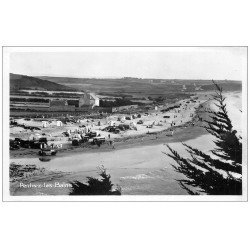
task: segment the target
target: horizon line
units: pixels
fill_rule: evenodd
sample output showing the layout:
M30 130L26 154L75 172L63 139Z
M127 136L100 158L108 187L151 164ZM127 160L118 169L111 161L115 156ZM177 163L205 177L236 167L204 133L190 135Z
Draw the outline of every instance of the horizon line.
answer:
M237 81L242 82L242 80L237 79L223 79L205 78L183 78L157 78L149 77L143 78L143 77L125 76L104 76L100 77L92 76L76 76L58 75L26 75L22 73L15 73L11 72L8 74L25 75L23 76L38 77L54 77L65 78L69 78L88 79L121 79L126 78L152 80L206 80L213 81L211 80L220 81Z

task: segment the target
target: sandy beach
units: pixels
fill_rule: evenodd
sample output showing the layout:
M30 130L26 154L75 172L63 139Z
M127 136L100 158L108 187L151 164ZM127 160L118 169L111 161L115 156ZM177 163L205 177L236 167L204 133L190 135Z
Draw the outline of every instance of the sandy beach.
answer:
M17 154L10 158L10 162L23 165L26 164L33 164L40 168L45 168L46 170L42 175L34 176L21 180L26 183L68 183L75 180L85 181L87 176L98 176L98 171L97 167L103 165L111 175L113 182L121 187L123 195L133 195L138 194L143 195L150 194L154 195L169 194L182 195L187 193L181 188L176 180L184 177L175 172L171 164L174 162L162 152L167 152L166 143L179 151L183 156L187 155L180 142L185 142L207 152L214 147L211 136L200 126L203 122L197 122L196 116L198 115L207 120L208 116L204 109L211 105L211 100L204 105L202 109L197 109L196 114L191 120L180 126L176 126L174 136L168 136L168 129L157 132L153 134L144 134L123 138L116 138L115 149L111 149L109 145L103 145L100 147L84 148L62 149L57 156L46 162L41 161L36 154ZM46 188L38 189L34 188L26 189L19 187L19 182L13 182L11 185L11 194L16 195L67 195L69 191L68 187L54 188ZM234 99L235 103L239 104L240 94L234 93L227 93L227 100L230 104ZM237 117L238 105L234 105L230 107L230 113L233 118Z
M204 114L204 110L208 108L210 104L207 95L202 94L195 103L191 103L187 100L183 100L177 103L183 106L179 109L175 109L168 112L153 111L131 121L123 121L123 123L128 125L132 123L136 126L136 129L131 129L122 131L118 134L110 133L103 130L106 127L112 122L118 124L117 121L121 115L112 115L104 119L93 120L87 119L81 121L80 124L68 124L60 127L52 126L47 128L43 128L40 121L27 121L24 119L17 120L19 124L23 124L27 126L35 126L40 127L41 130L37 132L32 132L26 129L13 126L10 130L10 138L21 138L26 140L38 133L46 135L48 140L48 144L61 145L63 146L58 151L57 157L63 156L69 153L75 153L94 152L98 151L99 152L108 151L113 148L109 145L110 140L114 141L115 149L119 149L141 145L149 145L163 143L167 141L171 142L178 141L184 141L198 136L204 133L204 131L198 127L201 125L198 121L198 115L204 119L208 118ZM107 140L106 142L99 147L90 143L86 143L80 146L72 146L71 138L63 136L63 132L70 131L77 131L81 125L88 127L93 131L95 131ZM10 158L37 157L38 149L30 149L22 148L18 150L10 150ZM197 128L189 132L190 128L194 126ZM154 124L152 128L147 128L147 126L153 124ZM138 124L139 120L143 122L143 124ZM96 125L99 123L103 125L100 126ZM170 136L173 132L174 136Z

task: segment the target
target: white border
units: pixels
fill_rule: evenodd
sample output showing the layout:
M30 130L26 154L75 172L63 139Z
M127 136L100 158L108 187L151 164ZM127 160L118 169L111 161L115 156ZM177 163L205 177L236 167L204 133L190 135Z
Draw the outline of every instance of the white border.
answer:
M81 196L77 197L73 196L9 196L9 174L8 170L9 166L9 149L8 145L9 141L9 70L9 57L10 53L15 52L67 52L102 51L130 51L134 49L144 51L149 49L157 51L166 50L169 48L176 48L176 51L196 49L198 47L173 47L169 46L167 47L3 47L3 201L52 201L56 202L61 201L82 201L93 202L97 201L116 202L133 202L138 201L142 202L147 201L153 202L176 201L184 201L182 202L191 201L195 202L198 201L247 201L248 194L247 191L247 145L247 99L247 58L243 65L243 75L245 76L242 82L243 88L242 92L243 110L243 126L242 130L243 140L243 196L215 196L203 195L199 196L179 195L150 195L144 196L138 195L106 196ZM204 46L198 48L202 49Z

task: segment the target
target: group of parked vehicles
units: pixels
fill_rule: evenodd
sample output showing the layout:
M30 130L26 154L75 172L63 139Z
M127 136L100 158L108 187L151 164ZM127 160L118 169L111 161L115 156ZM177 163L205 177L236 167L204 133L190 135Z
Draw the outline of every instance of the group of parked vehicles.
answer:
M78 135L74 138L72 140L72 145L75 146L79 146L84 143L88 142L92 142L90 143L94 144L101 146L100 145L105 142L105 137L102 137L100 134L98 135L97 136L97 132L90 131L84 135Z
M24 148L30 148L37 149L41 148L41 144L47 144L47 138L43 137L38 140L25 140L18 138L12 139L11 138L9 143L10 149L11 150L20 149L21 147Z
M57 150L52 147L49 147L47 144L47 138L43 137L36 140L24 140L19 138L11 139L10 138L9 145L10 150L17 150L21 148L27 148L36 149L40 149L38 152L39 155L42 156L52 155L56 155L57 151Z

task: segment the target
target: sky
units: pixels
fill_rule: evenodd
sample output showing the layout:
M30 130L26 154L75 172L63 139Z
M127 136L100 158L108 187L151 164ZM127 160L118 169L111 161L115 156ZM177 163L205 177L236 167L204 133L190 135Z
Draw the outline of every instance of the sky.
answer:
M149 48L137 47L96 48L75 48L26 48L19 50L12 49L10 53L9 68L11 73L21 74L33 76L57 76L80 77L94 77L98 78L107 77L130 77L149 78L172 79L215 79L242 80L243 76L243 69L246 65L247 55L247 49L244 47L165 47Z

